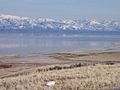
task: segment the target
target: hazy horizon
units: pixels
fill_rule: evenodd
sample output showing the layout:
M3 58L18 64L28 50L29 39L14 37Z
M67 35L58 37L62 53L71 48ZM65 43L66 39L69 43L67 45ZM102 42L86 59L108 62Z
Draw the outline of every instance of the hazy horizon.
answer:
M5 14L21 16L27 16L33 18L38 18L38 17L58 19L76 19L80 18L95 19L102 19L119 20L120 18L120 14L119 10L120 6L120 0L87 0L51 0L53 1L45 0L35 0L37 1L29 0L21 0L23 1L15 0L11 0L13 1L7 0L0 0L0 14Z

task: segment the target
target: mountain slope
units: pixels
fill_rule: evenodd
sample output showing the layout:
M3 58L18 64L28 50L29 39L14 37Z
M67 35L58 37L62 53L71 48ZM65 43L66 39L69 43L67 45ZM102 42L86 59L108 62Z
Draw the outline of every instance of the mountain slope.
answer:
M84 31L82 30L87 31L120 31L120 22L116 21L99 21L101 22L94 20L81 20L83 19L79 20L56 20L45 18L32 19L27 17L23 17L8 15L0 15L0 30L24 30L22 29L26 30L29 29L29 30L33 29L32 30L36 29L41 30L75 30Z

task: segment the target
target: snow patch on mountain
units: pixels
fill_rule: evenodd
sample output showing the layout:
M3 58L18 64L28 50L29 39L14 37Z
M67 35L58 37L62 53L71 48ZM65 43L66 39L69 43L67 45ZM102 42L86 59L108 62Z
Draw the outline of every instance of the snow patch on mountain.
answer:
M26 17L22 17L10 15L2 15L4 14L0 15L0 30L12 30L10 29L14 30L29 29L34 29L36 28L42 30L40 29L55 30L75 30L84 31L82 30L87 31L120 31L120 22L118 21L111 21L103 20L105 21L89 20L81 20L83 19L75 20L56 20L47 18L43 18L33 19Z

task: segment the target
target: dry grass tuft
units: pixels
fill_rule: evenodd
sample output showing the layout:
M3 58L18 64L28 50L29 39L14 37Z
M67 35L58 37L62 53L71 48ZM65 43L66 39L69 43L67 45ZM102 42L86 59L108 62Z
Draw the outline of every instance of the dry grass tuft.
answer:
M0 79L0 90L50 90L48 89L55 90L84 90L82 89L89 90L96 90L100 89L105 90L103 89L108 89L119 88L120 82L120 64L116 64L112 65L100 65L90 66L80 67L68 68L66 69L62 67L70 67L70 65L66 66L62 65L54 66L48 66L41 68L33 69L33 73L31 73L24 75L21 76L21 75L15 77L11 77L2 79ZM50 87L49 88L46 84L47 81L51 81L52 80L56 82L54 86Z

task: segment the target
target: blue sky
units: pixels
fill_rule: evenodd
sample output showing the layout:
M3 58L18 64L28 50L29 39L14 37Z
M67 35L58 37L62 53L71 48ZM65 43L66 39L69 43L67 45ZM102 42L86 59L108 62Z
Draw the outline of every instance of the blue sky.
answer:
M35 18L42 17L44 18L45 17L57 19L71 19L82 18L99 19L107 19L120 20L120 0L0 0L0 14L6 14L22 16L26 16Z

